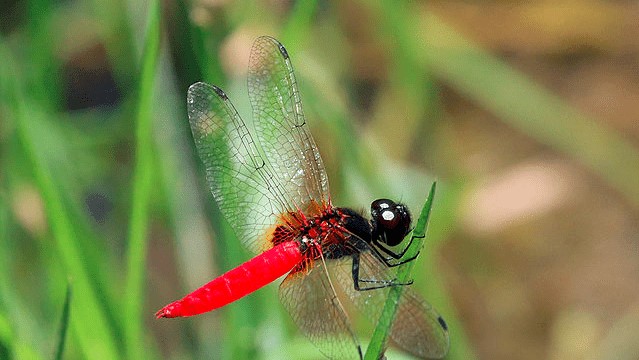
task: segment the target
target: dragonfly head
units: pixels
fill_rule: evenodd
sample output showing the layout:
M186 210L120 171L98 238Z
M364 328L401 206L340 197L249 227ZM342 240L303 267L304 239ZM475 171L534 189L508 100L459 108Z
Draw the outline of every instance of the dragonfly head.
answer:
M373 238L378 237L384 243L390 246L395 246L401 243L406 236L410 231L411 221L411 217L410 213L405 205L388 199L377 199L371 203L371 221L373 229Z

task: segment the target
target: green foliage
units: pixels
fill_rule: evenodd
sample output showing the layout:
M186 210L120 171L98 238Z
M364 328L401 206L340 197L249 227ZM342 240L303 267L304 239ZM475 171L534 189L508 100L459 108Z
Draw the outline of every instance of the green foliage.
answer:
M137 105L135 141L136 145L135 153L136 157L133 179L133 187L130 220L129 224L127 281L125 289L124 324L124 337L126 349L126 359L143 359L147 355L144 348L144 333L143 329L146 267L147 239L150 201L153 191L153 181L158 175L154 173L153 164L153 152L155 146L153 139L154 91L160 44L160 25L161 15L159 1L155 0L150 5L146 35L144 45Z
M63 307L62 312L60 327L58 336L58 340L55 352L55 360L62 360L64 353L64 349L67 337L67 331L69 327L70 307L72 295L72 290L71 285L68 285Z
M401 197L415 210L424 191L436 176L423 170L428 158L446 157L428 146L441 114L435 79L442 80L520 132L575 160L602 178L632 204L639 205L638 169L639 153L622 136L575 109L460 34L434 14L415 9L416 4L378 1L358 5L376 22L368 35L385 45L387 87L396 112L379 114L374 106L357 120L347 64L355 57L349 33L329 2L299 1L290 9L269 7L272 2L233 2L210 9L182 0L160 7L160 2L58 2L43 0L28 2L23 21L0 35L0 359L49 358L54 348L58 358L116 359L121 358L280 358L301 351L299 358L320 358L319 353L300 336L279 304L274 285L215 312L192 319L156 320L151 317L158 308L249 258L212 202L195 156L185 109L186 86L200 79L224 87L246 120L250 118L243 74L236 81L230 71L243 47L242 34L268 34L280 39L289 50L301 89L304 106L329 173L334 204L363 208L376 197ZM457 208L468 181L454 172L439 184L437 206L431 217L428 246L414 264L415 288L444 315L451 328L451 360L475 357L448 294L437 260L440 247L458 225ZM95 88L112 90L118 98L111 103L71 110L69 89L77 85L75 75L108 73ZM392 305L374 333L367 359L380 355L393 312ZM369 131L378 126L393 142ZM428 220L434 187L424 207ZM399 276L409 276L410 266L405 266ZM81 93L83 102L94 95Z
M375 360L379 359L384 355L385 345L386 345L399 303L399 300L402 294L403 286L396 286L391 288L383 310L372 336L364 358L366 360ZM407 258L415 257L421 250L426 236L427 227L431 212L437 183L433 183L426 201L423 206L414 229L410 235L414 240L404 256ZM412 280L411 276L414 265L414 260L401 266L397 273L397 282L402 283L407 283Z

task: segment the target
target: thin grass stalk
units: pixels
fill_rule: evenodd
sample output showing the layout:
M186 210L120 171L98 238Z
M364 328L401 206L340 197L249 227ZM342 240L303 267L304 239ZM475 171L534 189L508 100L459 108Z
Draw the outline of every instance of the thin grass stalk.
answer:
M57 360L63 360L64 349L67 337L67 331L69 326L70 308L72 293L72 286L70 283L67 285L67 289L61 317L61 323L60 328L58 334L58 339L54 358Z
M387 340L391 330L399 303L403 290L403 286L392 286L390 290L380 317L372 336L364 358L366 360L377 360L381 358L384 353ZM436 188L436 182L434 182L431 187L428 197L422 208L416 225L411 235L414 239L411 246L405 254L405 258L410 258L418 255L422 247L424 240L431 211ZM411 261L399 267L396 278L399 283L408 283L411 279L411 273L414 266L414 261Z
M296 2L289 18L281 33L281 37L280 41L285 45L290 52L298 49L307 37L312 23L312 18L316 11L318 0L310 0L308 1L304 1Z
M1 75L11 75L2 77L4 96L16 125L16 133L27 158L43 201L45 211L57 252L64 269L73 282L78 294L72 306L71 326L85 356L95 359L118 359L119 355L113 330L109 326L106 319L104 309L100 307L91 279L83 263L82 252L78 245L76 238L77 230L64 203L64 197L46 163L44 154L38 152L32 128L40 126L46 116L37 104L30 101L22 87L21 77L16 60L0 39L0 55L6 68Z
M127 256L127 275L124 302L124 337L126 354L128 359L142 359L145 355L145 343L144 339L142 306L144 299L148 220L150 196L153 185L153 149L152 126L153 92L161 38L160 27L161 14L159 0L152 0L149 7L147 28L142 59L142 63L136 120L136 161L133 178L133 190L129 228Z

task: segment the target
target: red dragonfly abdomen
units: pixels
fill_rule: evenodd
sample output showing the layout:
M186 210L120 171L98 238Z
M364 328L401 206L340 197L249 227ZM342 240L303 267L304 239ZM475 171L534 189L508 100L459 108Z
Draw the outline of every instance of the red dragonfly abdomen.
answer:
M189 294L182 299L167 305L155 314L157 318L168 318L190 316L196 315L216 309L239 299L272 282L289 271L302 262L304 258L296 241L287 241L279 244L235 268L218 277Z

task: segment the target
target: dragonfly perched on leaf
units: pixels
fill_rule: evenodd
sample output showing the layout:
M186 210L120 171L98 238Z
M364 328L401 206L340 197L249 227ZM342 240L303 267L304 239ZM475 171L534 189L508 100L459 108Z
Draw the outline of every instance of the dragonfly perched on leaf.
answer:
M405 283L397 281L392 268L416 259L403 257L413 238L399 251L393 250L403 243L411 229L411 216L406 206L388 199L378 199L371 203L371 221L352 209L332 206L328 179L317 147L306 123L299 92L289 55L283 45L272 37L260 37L254 43L250 55L248 79L249 96L253 108L255 136L252 135L225 93L218 87L199 82L189 88L187 98L188 115L197 150L205 167L208 184L216 202L245 246L257 255L253 258L158 311L155 316L168 318L196 315L222 307L286 275L279 288L280 300L304 335L327 357L333 359L362 359L362 350L342 303L351 303L370 319L378 320L390 287L404 286L390 334L392 341L405 351L421 358L442 358L449 348L448 328L443 318Z

